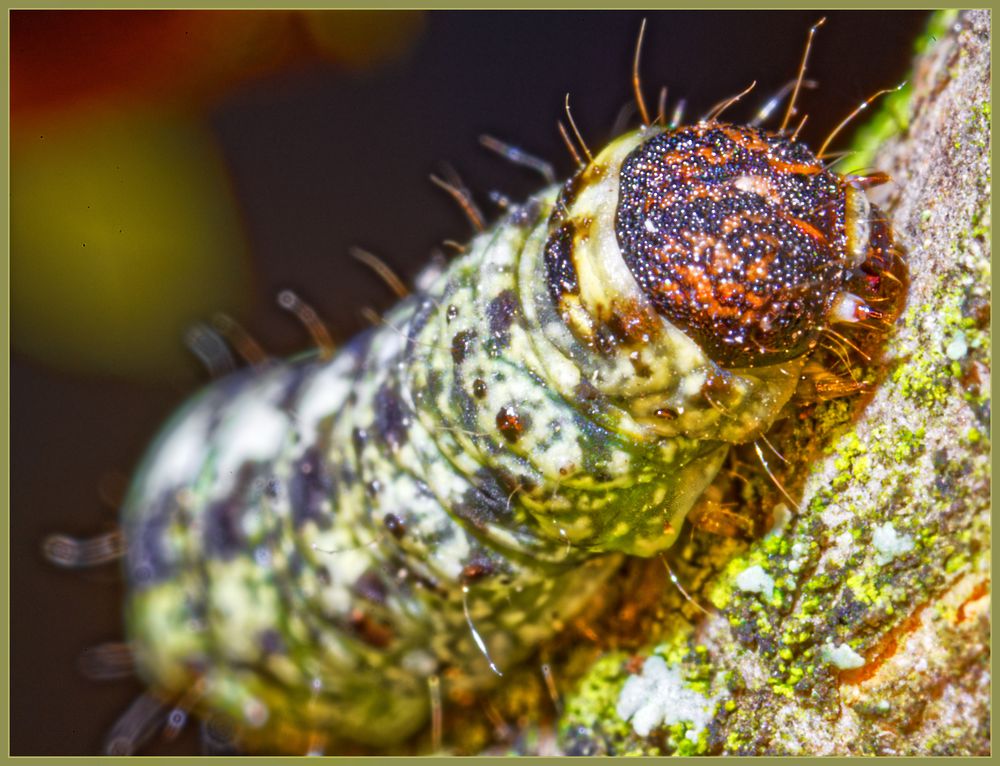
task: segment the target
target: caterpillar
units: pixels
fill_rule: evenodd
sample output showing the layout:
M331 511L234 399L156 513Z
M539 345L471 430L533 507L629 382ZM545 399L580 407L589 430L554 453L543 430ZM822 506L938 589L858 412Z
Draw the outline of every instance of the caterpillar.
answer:
M330 730L379 744L423 726L430 706L427 681L460 667L454 682L482 689L527 654L614 572L620 553L649 556L671 544L690 505L711 480L730 444L754 439L783 411L819 330L835 311L844 319L879 299L870 279L890 269L891 235L883 223L865 233L864 181L824 172L806 148L772 133L719 122L667 130L651 126L613 141L566 185L536 195L474 241L463 255L371 331L328 360L313 355L220 381L186 407L139 471L124 512L132 643L153 684L182 694L195 688L205 708L229 710L263 738L284 740L289 731ZM831 218L760 234L796 242L794 250L808 250L815 231L835 233L838 268L820 257L812 274L797 274L801 286L820 279L824 288L795 293L794 323L778 311L759 314L753 346L718 312L686 314L686 303L644 288L665 282L650 253L658 246L639 211L652 185L671 186L670 175L647 170L652 154L730 154L727 194L800 201L798 212L824 206ZM189 627L218 621L219 638L187 655ZM282 601L300 600L299 623L284 633L272 624ZM206 674L227 672L222 650L233 652L232 667L260 665L249 682L241 673L211 681ZM760 281L775 286L798 268L778 260ZM603 238L630 255L614 264L591 246ZM271 606L256 613L249 597L250 581L263 572L272 580L252 585ZM648 513L623 531L600 508L626 514ZM767 211L735 204L732 224ZM328 680L305 669L326 663L337 670ZM835 299L845 289L870 300L855 304ZM816 179L802 186L787 164ZM630 282L641 289L610 292Z

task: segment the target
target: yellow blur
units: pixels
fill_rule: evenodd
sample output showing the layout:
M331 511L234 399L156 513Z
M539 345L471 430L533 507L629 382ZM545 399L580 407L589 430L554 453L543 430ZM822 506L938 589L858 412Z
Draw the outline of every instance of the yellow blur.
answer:
M212 138L197 118L147 111L105 108L72 115L72 120L37 122L31 134L20 134L12 149L11 188L11 325L14 348L59 368L149 377L176 370L187 355L181 340L190 323L224 309L238 314L249 304L250 281L244 237L234 197Z

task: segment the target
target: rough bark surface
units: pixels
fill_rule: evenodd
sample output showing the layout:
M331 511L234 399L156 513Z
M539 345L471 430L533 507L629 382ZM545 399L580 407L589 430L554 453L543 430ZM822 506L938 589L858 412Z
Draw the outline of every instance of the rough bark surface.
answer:
M889 210L898 239L906 248L911 280L907 304L881 360L867 372L879 380L868 402L838 400L814 407L785 433L780 447L792 464L783 471L793 498L777 507L771 532L751 544L705 543L703 534L671 555L672 571L696 600L716 607L705 611L667 586L636 564L631 595L659 592L643 645L621 639L622 650L604 653L569 694L559 728L562 751L577 754L624 753L984 755L990 753L990 570L990 12L971 11L937 19L947 25L916 61L908 97L908 125L885 141L884 126L870 164L893 177L875 201ZM629 617L620 609L612 618L620 624Z

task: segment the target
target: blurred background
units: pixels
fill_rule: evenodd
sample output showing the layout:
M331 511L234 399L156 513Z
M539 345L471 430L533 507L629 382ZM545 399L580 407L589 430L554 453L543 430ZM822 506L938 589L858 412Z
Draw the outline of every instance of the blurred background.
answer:
M641 17L649 18L641 72L651 110L661 85L669 85L669 111L683 97L692 120L757 79L757 88L725 116L745 121L797 72L808 29L821 15L829 18L816 37L808 73L820 86L800 96L800 112L810 115L801 135L815 147L864 98L905 78L913 42L925 24L927 12L370 12L12 11L11 16L11 632L11 754L96 754L111 724L141 688L138 682L97 683L80 676L76 659L86 647L121 639L122 584L113 565L77 574L59 570L42 560L39 543L52 532L88 537L115 527L115 507L144 448L173 409L207 379L182 339L191 326L223 310L241 322L268 352L284 356L309 345L304 329L274 301L279 290L290 286L315 306L340 341L366 327L361 308L386 309L393 295L370 271L347 255L353 245L373 251L409 281L444 239L466 240L472 229L455 205L426 178L453 165L492 220L491 189L518 200L541 187L541 179L481 148L477 137L486 132L553 162L562 178L573 168L556 129L567 91L579 129L593 149L608 141L616 116L631 102L631 61ZM155 742L148 751L164 755L198 751L192 727L176 743Z

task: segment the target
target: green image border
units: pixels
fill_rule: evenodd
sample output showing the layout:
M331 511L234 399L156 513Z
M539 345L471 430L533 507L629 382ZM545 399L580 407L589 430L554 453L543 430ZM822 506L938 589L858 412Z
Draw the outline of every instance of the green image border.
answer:
M9 5L0 26L0 47L7 63L11 54L10 13L14 10L187 9L202 10L330 9L401 10L631 10L756 10L769 11L826 9L832 4L793 2L732 2L709 5L688 2L634 1L621 6L603 0L547 1L539 4L514 0L471 5L467 2L423 2L383 0L375 3L344 0L340 2L300 2L287 6L265 1L237 0L196 5L178 0L166 0L154 3L106 2L90 6L52 0ZM1 340L7 363L1 383L6 408L3 422L2 507L7 524L3 528L6 587L3 592L3 647L6 651L5 676L6 693L2 698L0 717L0 736L5 745L0 756L3 762L20 763L90 764L109 762L107 756L10 756L11 679L10 602L11 537L10 532L11 445L10 310L11 301L10 252L10 66L2 84L5 118L3 127L7 147L4 178L7 204L2 207L5 236L2 250L3 278L2 302L5 319ZM131 762L140 764L167 763L240 763L292 764L301 762L299 757L134 756ZM938 3L884 0L875 4L856 0L836 4L837 10L928 10L942 8ZM462 758L484 764L508 764L511 758L491 757ZM408 761L409 757L372 756L364 760L374 763ZM456 761L453 757L425 756L420 761L429 764L446 764ZM607 763L618 758L591 757L573 759L574 763ZM731 763L740 758L702 757L701 763ZM752 758L755 764L788 762L776 757ZM931 759L922 757L900 759L918 763ZM331 760L336 756L325 756L321 760ZM982 7L974 5L955 8Z

